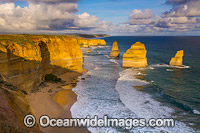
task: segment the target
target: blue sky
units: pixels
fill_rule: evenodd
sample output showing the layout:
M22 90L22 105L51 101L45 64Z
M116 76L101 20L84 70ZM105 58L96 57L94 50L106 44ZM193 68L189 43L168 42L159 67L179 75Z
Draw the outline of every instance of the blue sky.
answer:
M16 7L19 6L23 8L28 6L28 2L26 1L16 1L14 2Z
M90 14L98 16L98 17L107 21L112 21L116 24L122 22L123 20L126 21L128 20L128 17L131 13L133 9L138 9L142 10L146 9L150 9L154 12L153 13L161 15L164 11L168 10L172 7L169 5L164 4L165 2L165 0L82 0L78 2L78 9L80 10L78 13L88 12Z
M90 33L98 33L116 35L200 35L200 0L8 0L0 0L0 32L14 32L27 33L31 32L36 33Z

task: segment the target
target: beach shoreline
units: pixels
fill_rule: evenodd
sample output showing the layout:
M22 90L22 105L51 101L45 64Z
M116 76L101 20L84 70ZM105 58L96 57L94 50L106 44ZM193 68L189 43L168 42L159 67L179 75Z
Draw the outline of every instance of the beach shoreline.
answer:
M36 122L39 123L39 118L43 115L47 115L51 118L72 118L70 109L73 104L77 101L77 96L72 90L76 85L78 81L78 77L82 75L83 73L88 71L85 69L80 73L71 71L63 74L59 76L58 77L62 79L63 82L53 83L49 82L45 83L41 86L37 92L34 92L29 95L29 103L34 113L36 118ZM50 127L46 128L40 127L40 130L45 133L48 132L48 133L59 132L61 133L68 132L74 133L79 132L88 133L89 131L85 128L77 128L73 127L67 128L54 128Z

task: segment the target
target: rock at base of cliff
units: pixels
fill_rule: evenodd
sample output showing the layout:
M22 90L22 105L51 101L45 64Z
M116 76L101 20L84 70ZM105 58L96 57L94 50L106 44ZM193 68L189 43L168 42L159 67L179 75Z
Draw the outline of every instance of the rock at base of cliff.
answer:
M170 62L170 65L173 66L182 66L183 65L182 62L183 58L182 60L183 56L183 50L180 50L179 52L178 50L175 56L175 57L172 58Z
M87 49L86 52L86 53L90 53L91 51L91 49Z
M112 49L110 53L110 57L112 58L116 58L120 56L120 53L118 47L117 41L116 40L113 44Z
M147 65L147 61L146 54L147 52L145 48L145 45L140 42L136 42L136 43L132 45L130 49L129 48L123 56L123 67L131 67L136 68L147 67L148 63Z

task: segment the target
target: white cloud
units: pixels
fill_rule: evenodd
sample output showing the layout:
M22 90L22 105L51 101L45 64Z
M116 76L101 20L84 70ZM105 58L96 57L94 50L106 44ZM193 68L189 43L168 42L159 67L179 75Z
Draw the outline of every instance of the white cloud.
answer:
M136 10L133 10L129 17L129 19L128 23L132 25L144 25L153 24L155 20L154 21L154 17L151 10L149 9L145 9L143 13L141 10L134 9Z
M52 4L42 3L34 3L30 2L28 6L23 8L19 6L15 7L15 3L9 2L11 3L0 3L0 32L13 31L20 31L41 30L52 30L56 31L63 30L94 30L95 28L100 30L106 30L109 23L100 20L98 17L89 15L88 13L85 13L78 15L75 14L77 11L78 6L77 3L56 3ZM45 0L48 1L60 1L58 0ZM64 0L59 0L62 1Z
M145 9L143 13L141 10L134 9L136 10L133 10L131 15L130 16L131 19L149 19L153 17L152 11L149 9Z
M200 1L198 0L199 1L195 0L190 0L192 1L188 1L187 3L175 6L171 10L164 13L163 16L166 17L193 17L200 16Z
M76 20L75 21L75 25L77 25L79 27L89 27L94 28L92 27L97 27L97 24L99 20L99 18L95 16L90 16L90 14L89 14L85 12L85 13L78 15Z
M34 3L46 3L50 4L61 3L74 3L80 1L78 0L0 0L0 2L9 2L22 1L28 1Z
M145 9L143 13L142 11L136 9L132 11L131 15L130 13L128 24L131 25L136 25L140 27L138 32L170 32L175 31L173 32L180 31L184 32L189 31L200 30L200 1L198 0L167 0L165 4L169 4L173 6L171 10L169 11L164 12L161 16L155 15L153 15L152 11L149 9Z

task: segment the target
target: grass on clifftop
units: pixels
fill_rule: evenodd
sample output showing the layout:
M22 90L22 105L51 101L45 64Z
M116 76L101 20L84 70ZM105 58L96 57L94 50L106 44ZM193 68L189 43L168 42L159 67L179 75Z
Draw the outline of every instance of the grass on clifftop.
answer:
M20 34L18 35L0 35L0 45L2 41L3 42L14 42L20 45L21 46L25 46L23 45L28 44L35 45L34 39L35 40L42 38L52 38L57 37L62 39L64 37L71 37L68 35L41 35L25 34Z

